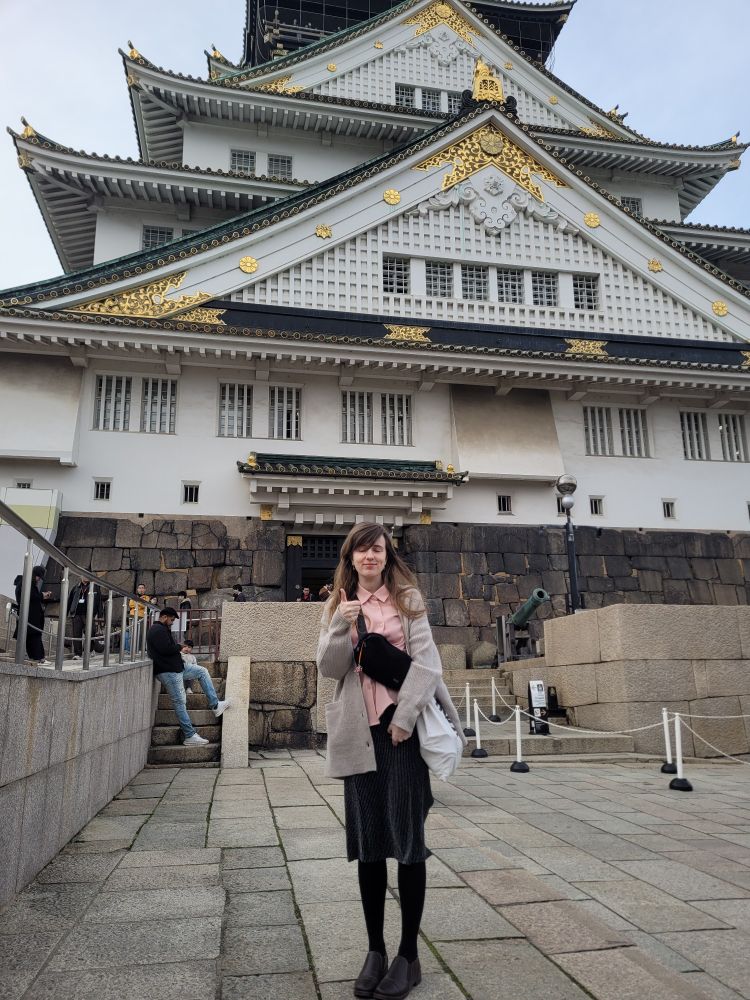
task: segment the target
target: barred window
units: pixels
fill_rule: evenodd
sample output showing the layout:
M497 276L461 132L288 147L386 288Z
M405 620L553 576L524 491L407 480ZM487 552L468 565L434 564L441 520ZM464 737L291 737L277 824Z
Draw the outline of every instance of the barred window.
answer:
M719 434L721 442L723 460L731 462L748 462L748 454L744 420L743 416L736 414L719 414Z
M182 482L182 503L198 504L199 500L199 485L201 484Z
M675 501L670 499L662 499L662 509L663 517L667 519L676 519L676 508Z
M32 480L15 480L15 488L20 489L32 489Z
M383 291L395 294L408 294L410 290L410 263L409 259L391 256L383 256Z
M94 500L99 501L109 501L111 497L111 480L94 480Z
M563 505L563 501L564 497L561 495L556 495L556 510L558 515L566 515L566 511Z
M710 460L710 455L706 413L683 410L680 414L680 419L684 458L690 460Z
M467 264L461 266L462 288L462 298L470 300L478 300L483 301L488 299L489 295L489 271L488 266Z
M299 388L284 386L270 386L269 391L269 437L273 439L299 439L301 435L300 401L301 393Z
M268 154L268 175L275 178L285 180L293 180L292 160L291 156L275 154Z
M622 206L628 209L632 213L641 217L643 213L642 199L638 197L626 196L622 196L619 200Z
M498 495L497 498L498 514L512 514L512 495Z
M620 408L618 411L622 454L627 457L649 457L649 448L647 431L646 412L640 409Z
M172 435L175 431L176 409L176 381L172 379L152 378L144 378L142 385L142 396L141 431L148 433L168 433Z
M585 275L573 274L573 283L574 303L575 309L580 309L593 310L598 309L599 304L598 299L598 276L594 275Z
M373 443L373 396L372 392L348 391L343 391L341 395L342 441L346 443Z
M498 268L497 274L498 278L498 301L505 303L523 303L524 299L524 285L523 270L512 268Z
M385 393L381 397L381 420L382 440L383 444L392 445L412 445L411 397L407 394Z
M256 160L255 153L251 151L238 149L232 149L230 152L230 170L243 173L253 173L255 170Z
M599 407L583 406L585 446L586 455L599 456L613 455L614 451L611 416L611 410L606 407Z
M590 496L590 513L594 516L604 516L604 497Z
M221 383L219 389L219 411L218 436L225 437L252 437L252 386L239 383Z
M395 89L395 104L402 107L413 108L416 106L416 92L415 87L410 85L396 84Z
M455 115L460 111L462 104L462 96L460 92L447 92L448 106L448 114Z
M96 382L93 429L111 431L128 431L130 423L131 385L132 381L130 377L124 376L97 376Z
M441 109L441 92L435 89L423 88L422 91L422 109L434 112L439 112Z
M453 264L449 262L426 261L426 292L428 296L443 298L453 298Z
M541 306L557 306L558 302L558 278L557 274L553 272L537 271L532 271L531 275L532 283L532 300L534 305Z
M171 241L174 239L174 229L171 227L144 225L142 231L142 249L147 250L155 248Z

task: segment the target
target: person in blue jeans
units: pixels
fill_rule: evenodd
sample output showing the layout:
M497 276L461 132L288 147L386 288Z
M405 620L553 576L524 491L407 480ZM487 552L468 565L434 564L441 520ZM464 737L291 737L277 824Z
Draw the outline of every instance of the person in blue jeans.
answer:
M197 733L190 719L186 706L185 681L198 680L208 700L209 707L218 719L230 705L229 700L219 700L207 669L197 664L184 662L180 646L175 640L171 631L173 623L178 617L178 612L173 607L164 607L160 613L159 618L149 629L146 637L148 654L153 662L154 675L159 680L169 696L184 737L183 742L184 746L203 745L209 742Z

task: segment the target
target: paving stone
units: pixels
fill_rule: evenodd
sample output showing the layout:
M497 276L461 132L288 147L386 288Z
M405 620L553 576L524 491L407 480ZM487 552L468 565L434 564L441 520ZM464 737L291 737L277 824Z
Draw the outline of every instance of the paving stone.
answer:
M290 890L290 882L286 867L278 866L278 867L235 869L223 869L221 877L222 885L228 890L244 892Z
M164 768L152 769L146 768L140 772L129 782L129 786L144 784L161 784L167 781L171 781L181 773L179 768Z
M351 864L344 858L290 861L288 867L298 904L313 902L324 902L360 899L356 864Z
M643 931L631 930L622 931L622 937L626 940L631 942L656 961L668 968L678 972L688 972L697 971L697 967L683 956L669 948L657 938Z
M710 875L698 872L688 866L675 861L656 860L652 861L624 861L615 863L619 868L642 881L655 886L682 900L697 900L743 898L750 898L750 892L744 889Z
M515 848L523 850L529 847L562 847L566 845L558 837L539 829L529 824L519 822L512 824L483 824L483 829L493 836Z
M49 931L30 931L17 934L0 934L0 996L5 1000L15 1000L23 994L25 989L44 964L52 950L57 944L66 930L61 925L58 929Z
M588 881L602 881L625 880L630 877L619 869L599 860L594 859L584 851L571 847L553 848L529 848L526 852L532 859L545 868L569 881L579 882Z
M705 1000L702 993L693 987L678 973L669 970L635 948L620 949L556 955L554 961L573 977L598 1000L641 1000L645 997L653 997L659 1000Z
M740 1000L741 995L720 983L714 978L703 972L696 972L694 973L685 973L684 978L689 985L698 989L710 1000Z
M501 913L537 947L546 954L553 954L625 947L630 943L622 933L615 932L610 926L574 908L573 904L567 901L555 901L502 907Z
M503 938L520 936L518 931L471 889L435 889L429 892L426 897L422 928L426 936L433 941L469 940L483 938Z
M584 882L585 890L594 898L619 914L639 929L653 933L668 931L687 931L725 927L725 924L696 907L683 902L655 887L633 880L625 882Z
M750 934L750 899L695 901L695 906L730 926L746 933Z
M68 928L78 919L88 906L99 889L95 883L49 884L41 884L35 883L22 892L3 912L0 921L1 934L45 932L53 932Z
M139 851L131 851L124 856L120 864L120 870L137 867L149 867L186 866L216 864L221 861L221 851L217 848L204 848L200 849Z
M284 856L280 847L270 847L244 848L229 848L221 851L223 869L248 868L258 868L279 866L284 864Z
M115 800L124 799L143 798L148 799L154 797L161 797L166 793L169 787L169 783L163 783L159 784L137 785L129 785L124 787L115 798Z
M569 883L557 875L542 874L536 876L538 880L550 889L558 893L558 897L563 899L581 901L589 898L584 888ZM587 883L582 883L583 887Z
M141 828L132 845L133 850L172 850L182 848L201 848L205 846L207 824L203 822L188 822L160 821L152 818Z
M272 824L253 826L249 825L247 820L237 819L218 819L210 821L208 829L207 846L222 847L247 847L274 846L278 845L278 837Z
M522 871L509 871L485 871L464 873L463 877L466 883L492 905L527 903L561 899L560 893L537 878Z
M187 888L220 886L220 864L193 864L182 867L172 865L148 867L148 887L154 889L183 887ZM144 871L141 867L119 868L113 873L104 885L104 890L111 891L142 889L144 882Z
M437 945L439 953L473 1000L498 1000L499 996L520 1000L536 1000L546 996L559 1000L585 1000L588 996L548 959L525 940L494 940L490 941L476 941L448 942Z
M60 854L47 865L37 877L36 882L41 883L58 883L101 882L105 880L115 868L123 856L123 852L116 853L75 855Z
M343 828L335 829L328 827L322 829L312 828L307 828L303 830L281 830L281 837L286 855L288 860L292 861L319 858L329 858L346 857L346 847L345 834Z
M138 799L115 799L99 812L98 816L142 815L146 816L150 815L157 806L161 800L157 798L142 798Z
M423 972L421 985L412 995L415 1000L462 1000L465 996L448 974L443 972L426 974ZM353 980L344 982L322 983L320 988L321 1000L350 1000L353 992Z
M187 888L181 886L173 889L158 889L148 888L140 890L101 893L92 903L84 918L86 922L107 923L129 921L155 920L165 916L171 919L191 917L202 917L221 916L224 909L225 897L224 890L217 887L207 888ZM144 881L148 882L148 871L141 870Z
M141 815L132 815L110 816L96 815L77 835L75 840L85 842L122 839L133 840L141 827L146 821L148 817Z
M214 804L219 803L257 801L267 801L265 789L264 785L242 785L236 784L226 785L220 784L216 788L213 800Z
M571 900L570 903L571 908L574 912L578 910L606 924L614 930L619 931L624 931L635 930L634 925L615 912L605 906L597 900L588 898L584 899Z
M261 773L245 768L222 768L219 773L216 788L228 785L263 785L263 779Z
M258 789L258 793L262 791L262 797L237 799L225 801L214 801L211 807L211 820L241 818L262 818L270 821L271 817L266 802L265 793L262 789Z
M310 973L301 972L270 975L240 976L224 976L222 983L221 1000L268 1000L269 996L276 1000L310 1000L316 996L315 983Z
M327 806L303 806L301 807L281 807L274 810L275 819L280 830L316 828L331 828L338 829L340 825L339 821Z
M128 967L86 972L46 972L37 979L26 994L24 1000L140 1000L153 997L161 1000L202 1000L215 1000L218 980L216 962L200 961L182 961L175 963L142 967ZM185 989L189 982L189 994Z
M238 892L230 891L228 895L225 913L228 924L234 926L268 926L284 924L295 924L296 920L293 897L290 891L256 892Z
M308 959L302 934L298 925L258 926L237 926L229 924L225 931L222 961L222 968L225 975L236 976L270 973L304 972L308 970Z
M162 964L165 956L199 955L204 959L217 958L220 952L221 922L218 917L205 918L171 919L109 924L105 934L99 924L81 924L71 931L65 941L65 947L53 956L48 966L49 971L67 971L86 968L113 968L131 965Z

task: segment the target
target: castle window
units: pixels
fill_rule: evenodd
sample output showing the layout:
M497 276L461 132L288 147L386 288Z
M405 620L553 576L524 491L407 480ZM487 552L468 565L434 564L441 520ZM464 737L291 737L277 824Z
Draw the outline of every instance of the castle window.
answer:
M680 415L681 431L682 437L684 458L688 460L710 460L710 455L706 413L701 412L689 411L682 411Z
M523 270L512 268L498 268L497 274L498 288L498 300L503 303L521 304L524 300L524 287Z
M16 480L15 484L15 488L20 489L32 489L32 480Z
M642 217L643 211L642 199L638 197L627 196L623 196L619 198L619 200L622 206L626 208L633 214Z
M619 417L620 437L623 457L649 457L649 450L646 419L646 411L635 408L619 408L618 413Z
M438 90L426 88L422 88L422 109L433 112L439 112L441 109L441 92Z
M565 516L566 514L565 508L564 508L562 503L563 499L564 499L562 495L556 495L556 506L557 514Z
M404 258L389 256L383 256L383 292L395 294L408 294L410 290L410 261Z
M372 392L344 391L341 394L342 424L342 443L373 443L373 396Z
M412 436L411 395L397 393L383 393L381 397L381 427L383 444L392 445L404 445L408 446L412 444Z
M153 249L171 241L174 239L174 229L171 227L144 225L142 231L142 249L147 250Z
M590 512L592 516L604 516L604 497L600 496L589 496L590 504Z
M130 422L131 386L132 381L130 377L122 376L103 376L96 377L93 429L109 431L128 431Z
M541 306L557 306L558 302L558 277L556 273L543 271L531 271L532 287L532 300L534 305Z
M232 149L230 152L230 169L235 172L244 173L254 173L256 160L254 152L246 150Z
M721 442L723 460L731 462L748 462L748 452L744 420L743 416L736 414L719 414L719 434Z
M583 406L585 449L587 455L596 456L614 455L614 446L612 430L611 411L606 407Z
M146 433L175 434L176 408L176 381L172 379L152 378L144 378L142 385L141 431Z
M662 499L662 507L663 517L666 519L676 519L676 507L674 499Z
M96 501L109 501L111 497L111 480L98 479L94 481L94 490L93 499Z
M187 504L197 504L199 501L199 490L200 484L192 482L182 482L182 503Z
M291 156L275 154L268 154L268 176L283 180L293 180L292 160Z
M218 436L225 437L252 437L252 386L239 383L221 383L219 389L219 409Z
M573 283L574 303L575 309L588 310L595 310L599 308L598 281L598 276L594 275L585 275L573 274Z
M483 301L488 299L489 295L489 271L488 266L468 264L461 266L462 288L462 298L469 300L476 300Z
M512 495L497 495L497 506L499 514L512 514Z
M276 439L299 439L301 435L300 388L285 386L270 386L269 391L269 438Z
M402 107L412 108L416 107L416 91L415 87L410 85L396 84L395 89L395 104Z
M449 262L426 261L426 292L428 296L440 298L453 298L453 264Z
M460 111L462 104L462 96L460 92L448 92L447 97L448 113L455 116Z

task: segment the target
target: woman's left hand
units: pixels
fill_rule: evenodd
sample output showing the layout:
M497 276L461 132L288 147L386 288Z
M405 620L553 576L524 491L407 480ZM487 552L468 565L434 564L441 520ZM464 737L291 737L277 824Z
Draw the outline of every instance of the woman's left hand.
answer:
M388 733L391 737L393 745L396 746L410 737L410 734L406 731L392 724L388 728Z

